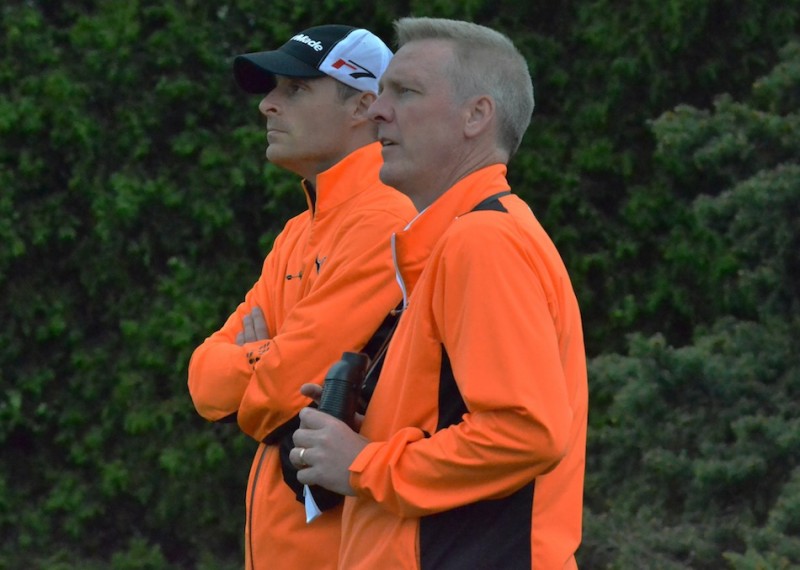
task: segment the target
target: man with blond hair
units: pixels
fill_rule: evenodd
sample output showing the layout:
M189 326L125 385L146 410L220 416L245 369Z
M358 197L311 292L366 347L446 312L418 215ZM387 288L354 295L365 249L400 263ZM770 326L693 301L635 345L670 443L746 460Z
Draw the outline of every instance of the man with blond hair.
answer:
M587 375L580 311L567 272L556 248L527 205L510 191L505 169L531 119L534 92L526 62L506 36L473 23L423 18L403 18L396 23L399 48L381 80L381 93L370 109L384 151L380 179L409 196L421 214L392 239L396 267L404 294L404 309L359 433L316 409L303 409L290 458L300 469L298 478L345 494L340 569L575 569L575 553L580 543L588 400ZM319 387L305 386L302 393L317 397Z

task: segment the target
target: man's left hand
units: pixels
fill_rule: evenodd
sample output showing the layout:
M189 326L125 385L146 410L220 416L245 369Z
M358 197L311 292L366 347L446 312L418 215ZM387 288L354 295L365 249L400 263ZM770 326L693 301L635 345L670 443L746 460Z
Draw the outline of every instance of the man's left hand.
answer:
M350 475L349 467L355 458L367 445L369 441L352 430L343 422L321 411L311 408L306 408L300 411L301 426L295 432L293 438L295 448L290 451L289 459L298 470L297 477L300 483L311 485L319 485L342 495L356 495L349 482Z

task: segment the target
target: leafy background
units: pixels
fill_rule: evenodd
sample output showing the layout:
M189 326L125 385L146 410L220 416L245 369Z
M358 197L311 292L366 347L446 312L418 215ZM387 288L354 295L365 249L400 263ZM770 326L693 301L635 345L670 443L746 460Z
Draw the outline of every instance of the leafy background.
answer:
M663 0L489 1L223 0L213 3L196 0L5 0L0 12L0 569L240 569L244 486L254 444L230 426L209 425L195 414L186 390L186 366L193 347L219 326L257 276L262 259L286 219L305 205L294 177L263 161L264 129L254 100L235 89L230 60L237 53L275 47L298 30L324 22L367 26L390 42L393 19L407 15L450 17L479 22L507 33L526 55L536 84L537 107L532 126L510 168L512 185L532 206L565 257L581 303L590 361L591 405L582 568L683 568L786 569L800 566L800 176L800 0Z

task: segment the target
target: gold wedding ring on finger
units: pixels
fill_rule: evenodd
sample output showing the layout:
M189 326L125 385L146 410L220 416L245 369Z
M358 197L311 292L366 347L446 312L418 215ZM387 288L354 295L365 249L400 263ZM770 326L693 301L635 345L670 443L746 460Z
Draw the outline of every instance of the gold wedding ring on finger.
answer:
M299 457L299 461L301 465L301 469L303 467L308 467L308 464L305 462L304 457L304 453L308 450L305 448L301 448L300 450Z

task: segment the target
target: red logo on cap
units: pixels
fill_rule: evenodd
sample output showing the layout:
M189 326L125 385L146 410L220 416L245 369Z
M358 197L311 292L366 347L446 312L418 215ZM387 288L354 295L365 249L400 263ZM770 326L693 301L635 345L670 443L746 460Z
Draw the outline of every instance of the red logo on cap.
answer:
M341 58L331 65L336 70L346 67L356 71L348 74L355 79L366 77L376 78L375 75L367 69L351 60L346 61Z
M333 64L332 63L332 67L336 69L339 69L344 66L348 67L354 70L358 69L353 65L349 64L349 63L342 59L340 59Z

